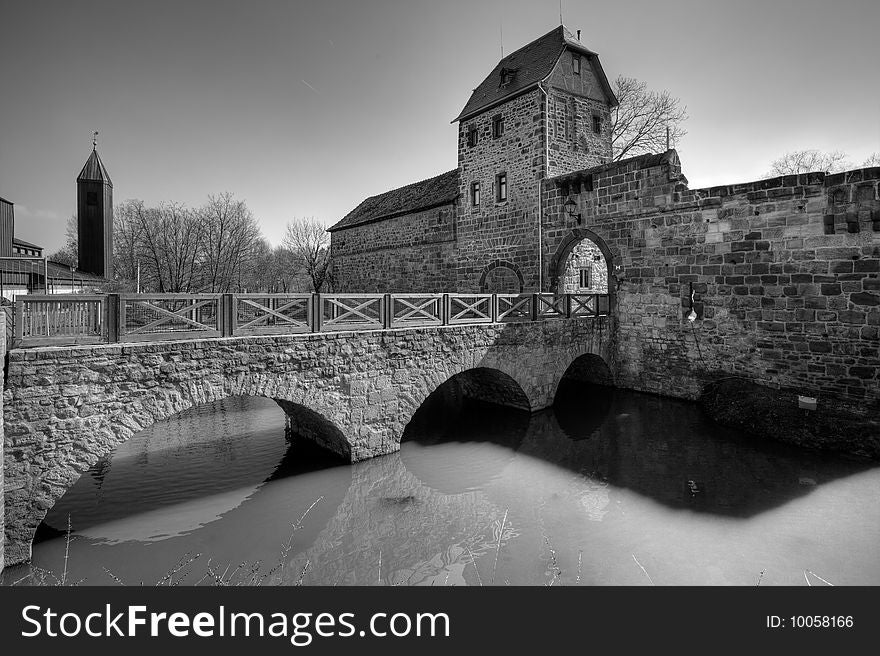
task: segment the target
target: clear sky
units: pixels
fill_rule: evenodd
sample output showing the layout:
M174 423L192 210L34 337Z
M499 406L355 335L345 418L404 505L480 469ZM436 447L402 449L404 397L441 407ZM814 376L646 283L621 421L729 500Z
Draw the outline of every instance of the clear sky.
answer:
M559 25L559 0L325 0L319 1L193 0L19 2L0 0L0 195L16 203L16 235L54 250L62 244L66 218L75 210L75 178L90 152L92 130L99 130L99 151L114 183L114 200L178 201L197 207L211 194L230 190L249 204L270 242L279 243L286 222L296 216L315 216L330 225L367 197L456 167L456 128L450 122L501 55L501 35L506 54ZM761 178L771 160L790 149L844 149L855 162L880 149L880 2L876 0L620 0L601 2L563 0L564 21L600 58L610 80L622 73L679 96L689 109L688 134L677 146L692 188Z

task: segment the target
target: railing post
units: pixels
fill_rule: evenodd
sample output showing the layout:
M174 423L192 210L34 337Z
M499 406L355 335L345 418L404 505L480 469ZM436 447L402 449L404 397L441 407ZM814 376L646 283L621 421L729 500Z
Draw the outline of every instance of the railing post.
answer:
M106 297L106 336L108 343L115 343L119 341L120 327L120 294L108 294Z
M532 296L531 321L538 321L539 310L538 312L539 293L533 293Z
M496 323L498 314L498 297L497 293L492 293L490 300L490 315L492 323Z
M571 294L565 292L563 299L564 314L567 319L571 317Z
M387 293L383 296L381 301L383 305L380 309L383 319L383 329L389 329L392 324L392 318L393 308L391 294Z
M441 325L445 326L449 324L449 302L450 302L448 293L443 293L441 300Z
M228 337L234 334L233 316L234 312L234 301L232 293L225 293L220 296L219 300L218 315L219 329L222 337Z
M321 304L321 297L320 293L315 293L312 295L313 309L313 313L312 332L321 332L322 328L322 316L323 310Z
M600 299L600 294L593 294L594 306L594 316L599 318L600 314L600 305L599 307Z
M24 323L24 302L20 296L16 298L15 305L14 327L13 344L13 348L18 348L20 345L23 337Z

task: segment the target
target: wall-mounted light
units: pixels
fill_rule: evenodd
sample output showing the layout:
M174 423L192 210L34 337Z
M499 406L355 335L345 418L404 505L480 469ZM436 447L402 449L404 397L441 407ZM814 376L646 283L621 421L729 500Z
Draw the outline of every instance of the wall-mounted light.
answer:
M690 298L690 303L691 309L687 316L687 320L692 323L697 319L697 314L694 308L694 299L695 293L691 283Z
M578 224L580 224L582 220L581 214L577 212L577 205L575 201L569 196L563 205L564 208L569 218L575 219Z

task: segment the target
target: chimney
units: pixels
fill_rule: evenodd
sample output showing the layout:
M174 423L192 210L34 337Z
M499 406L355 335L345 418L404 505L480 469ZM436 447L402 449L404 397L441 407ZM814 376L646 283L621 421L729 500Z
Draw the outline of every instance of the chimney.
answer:
M579 28L577 31L577 37L576 37L578 41L580 40L581 32L581 31Z

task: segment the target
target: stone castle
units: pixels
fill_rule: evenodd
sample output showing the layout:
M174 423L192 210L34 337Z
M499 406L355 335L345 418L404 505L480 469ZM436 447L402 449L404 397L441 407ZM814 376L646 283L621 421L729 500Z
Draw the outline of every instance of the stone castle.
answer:
M458 117L458 168L439 176L366 199L329 230L338 292L560 292L611 293L614 307L616 346L610 365L619 386L695 399L709 381L731 376L819 398L819 406L873 417L880 408L880 167L831 175L812 173L703 189L690 189L675 150L612 162L610 114L617 102L597 57L562 25L502 59L475 90Z

